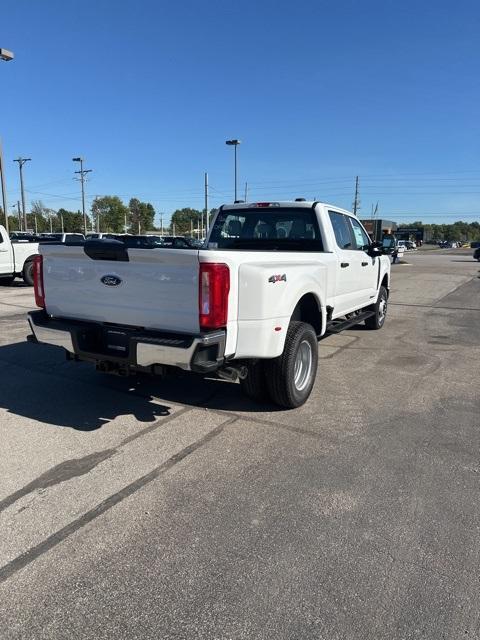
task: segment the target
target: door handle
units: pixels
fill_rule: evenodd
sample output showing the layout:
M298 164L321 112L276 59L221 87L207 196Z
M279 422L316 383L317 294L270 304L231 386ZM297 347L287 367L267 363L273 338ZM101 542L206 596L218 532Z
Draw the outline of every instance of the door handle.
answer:
M361 263L362 267L367 266L368 266L368 262L363 262Z
M340 268L345 268L349 266L349 263L345 262L342 262L340 266L342 267Z

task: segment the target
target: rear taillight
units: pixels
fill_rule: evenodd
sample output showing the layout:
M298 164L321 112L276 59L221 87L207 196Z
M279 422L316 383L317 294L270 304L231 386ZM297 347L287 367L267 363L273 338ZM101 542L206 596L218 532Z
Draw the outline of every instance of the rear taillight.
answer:
M44 290L43 269L43 257L40 255L36 255L33 260L34 289L35 301L37 306L45 309L45 294Z
M214 263L200 263L199 284L199 321L201 329L216 329L226 326L228 318L228 297L230 286L230 275L228 266L226 264Z

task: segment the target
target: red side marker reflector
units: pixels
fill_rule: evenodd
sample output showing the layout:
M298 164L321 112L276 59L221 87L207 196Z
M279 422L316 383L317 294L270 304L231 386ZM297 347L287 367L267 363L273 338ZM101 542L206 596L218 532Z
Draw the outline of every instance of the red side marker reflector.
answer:
M275 331L281 331L282 328L280 327L275 327Z
M34 291L36 305L41 308L45 308L45 297L43 275L43 257L40 255L36 255L33 260Z

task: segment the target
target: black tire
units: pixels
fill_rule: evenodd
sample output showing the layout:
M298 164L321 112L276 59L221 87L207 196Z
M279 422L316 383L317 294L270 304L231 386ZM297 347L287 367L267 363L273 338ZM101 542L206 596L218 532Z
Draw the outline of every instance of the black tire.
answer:
M388 305L388 293L385 287L381 286L380 289L377 301L373 306L372 309L374 311L374 315L370 317L365 320L365 325L367 329L374 330L378 330L382 328L384 324L386 317Z
M15 280L15 276L11 275L12 276L0 277L0 285L7 286L11 285L14 281Z
M32 286L34 285L34 281L33 262L34 261L30 260L25 263L23 270L23 274L22 274L25 284Z
M295 408L304 404L308 398L314 386L318 363L318 346L317 337L314 329L311 325L297 321L291 321L288 328L284 348L282 355L274 359L266 361L265 368L267 387L271 398L274 403L286 408ZM298 365L297 357L301 359L303 353L305 358L303 362ZM296 368L300 365L300 371Z
M240 380L240 383L242 391L247 397L255 401L260 402L269 400L269 395L266 383L265 370L265 361L259 360L253 360L247 364L248 374L244 380Z

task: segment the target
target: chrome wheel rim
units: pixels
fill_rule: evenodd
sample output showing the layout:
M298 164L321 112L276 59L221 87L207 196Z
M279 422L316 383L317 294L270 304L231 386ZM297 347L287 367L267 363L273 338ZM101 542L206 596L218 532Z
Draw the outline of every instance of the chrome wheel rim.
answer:
M386 316L387 308L387 301L386 299L382 297L379 303L378 312L378 316L379 324L383 324L384 321Z
M311 345L307 340L303 340L300 344L296 356L294 368L294 385L297 390L300 391L304 390L307 386L310 380L312 367L313 358Z

